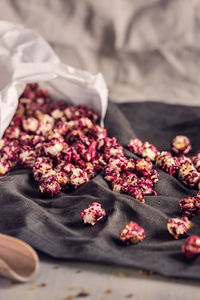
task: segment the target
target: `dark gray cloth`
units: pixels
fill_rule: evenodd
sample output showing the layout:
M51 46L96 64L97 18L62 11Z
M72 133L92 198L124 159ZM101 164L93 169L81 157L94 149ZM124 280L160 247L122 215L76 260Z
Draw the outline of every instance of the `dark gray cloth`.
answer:
M119 265L132 266L151 270L167 276L172 276L182 278L200 279L200 256L188 262L181 252L181 246L186 238L176 240L168 233L166 226L168 218L180 216L178 201L183 197L196 195L197 190L190 190L175 178L159 170L160 178L155 188L159 196L146 196L146 205L139 202L127 195L123 195L112 192L105 180L102 173L72 193L62 192L53 199L42 198L32 177L31 171L15 170L6 176L0 178L0 232L17 237L27 242L36 249L54 257L66 259L110 263ZM116 136L119 142L125 147L131 137L137 136L143 140L147 140L151 142L161 150L170 150L170 140L177 134L184 134L191 138L194 152L200 149L199 131L200 125L200 108L180 106L147 102L149 103L128 103L117 105L109 103L108 111L106 116L105 125L108 130L109 136ZM125 223L131 220L138 222L146 230L146 237L142 243L129 246L123 245L118 236ZM84 225L80 216L80 211L87 207L93 201L101 203L106 212L106 216L93 227L89 225ZM200 215L192 219L194 226L188 233L200 235ZM126 148L125 152L128 157L135 157Z

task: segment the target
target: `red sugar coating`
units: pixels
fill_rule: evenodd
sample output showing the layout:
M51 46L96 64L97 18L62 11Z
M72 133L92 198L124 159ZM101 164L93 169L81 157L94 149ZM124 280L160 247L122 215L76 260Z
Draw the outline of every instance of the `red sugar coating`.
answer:
M169 233L173 235L175 239L180 239L178 238L186 234L191 227L192 229L193 224L189 221L187 217L183 217L181 218L173 218L169 219L167 224L167 228L169 232Z
M179 204L181 212L183 216L191 217L196 215L199 214L200 210L200 203L196 197L188 197L180 200Z
M184 253L185 257L189 259L193 258L198 255L200 254L200 236L193 235L189 237L182 246L182 252Z
M171 145L172 150L176 155L183 154L188 154L191 150L192 149L191 144L189 138L185 136L180 135L178 136L177 136L172 140Z
M124 228L121 232L120 235L120 240L126 244L128 245L131 244L135 244L144 240L145 236L145 232L143 228L139 226L136 222L130 221Z
M106 213L104 209L102 208L100 203L94 202L95 203L91 203L88 208L84 209L80 214L85 224L88 223L92 225L93 226L106 215Z

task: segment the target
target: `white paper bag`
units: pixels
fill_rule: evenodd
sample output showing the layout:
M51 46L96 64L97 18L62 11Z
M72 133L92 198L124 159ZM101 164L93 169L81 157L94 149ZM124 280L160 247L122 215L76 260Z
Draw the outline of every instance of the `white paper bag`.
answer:
M85 71L75 69L67 65L62 64L57 56L48 44L39 34L32 30L26 28L22 25L18 25L2 21L0 21L0 106L0 139L9 124L16 110L18 103L18 99L25 87L26 83L33 82L39 82L41 87L49 90L53 98L58 99L65 99L76 105L82 103L86 104L100 114L101 118L101 124L106 113L108 98L108 91L103 77L101 73L94 75Z

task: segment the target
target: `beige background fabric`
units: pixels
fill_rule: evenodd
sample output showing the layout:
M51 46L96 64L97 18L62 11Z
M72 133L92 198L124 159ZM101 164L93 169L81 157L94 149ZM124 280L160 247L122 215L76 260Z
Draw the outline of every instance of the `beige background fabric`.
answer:
M87 70L93 73L102 72L108 85L111 99L116 102L150 100L191 105L200 105L200 81L200 0L142 0L138 1L126 0L0 0L0 19L23 24L38 31L51 45L63 62L72 66Z

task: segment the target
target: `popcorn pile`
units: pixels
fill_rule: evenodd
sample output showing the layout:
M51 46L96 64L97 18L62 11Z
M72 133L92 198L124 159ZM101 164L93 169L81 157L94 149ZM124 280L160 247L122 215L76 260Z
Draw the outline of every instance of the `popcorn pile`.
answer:
M87 182L98 173L97 172L105 167L110 156L114 156L113 149L110 145L112 144L112 139L108 138L106 129L101 127L97 124L99 117L93 110L84 105L70 106L63 100L59 100L55 102L51 102L49 92L40 88L38 84L28 84L25 90L19 100L19 104L16 112L9 126L6 130L3 137L0 141L0 175L5 175L17 165L22 168L32 168L34 180L38 182L39 191L43 194L52 197L58 194L61 189L77 188Z
M197 186L200 190L200 150L192 157L186 157L185 154L188 154L192 150L191 144L189 138L180 135L175 137L172 141L171 146L172 152L179 156L173 156L171 152L163 151L159 152L157 148L153 145L147 142L142 143L142 141L137 138L131 139L128 145L128 149L135 154L145 158L147 158L154 162L156 166L172 176L175 176L188 187L193 187Z

